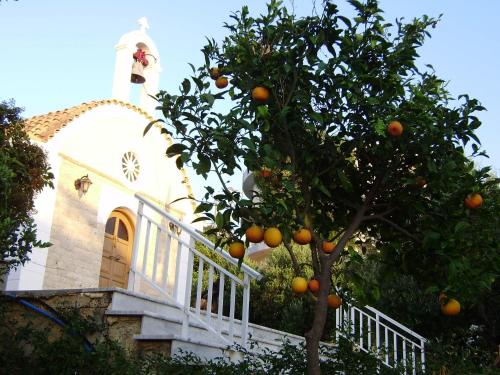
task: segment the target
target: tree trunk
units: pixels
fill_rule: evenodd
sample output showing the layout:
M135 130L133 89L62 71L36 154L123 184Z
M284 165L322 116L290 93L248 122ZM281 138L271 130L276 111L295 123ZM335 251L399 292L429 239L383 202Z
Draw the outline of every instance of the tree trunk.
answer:
M305 334L307 355L307 365L308 375L320 375L321 373L320 366L319 345L323 332L326 321L327 313L327 298L330 287L330 281L331 267L325 267L324 264L319 280L320 286L314 312L314 320L311 329Z

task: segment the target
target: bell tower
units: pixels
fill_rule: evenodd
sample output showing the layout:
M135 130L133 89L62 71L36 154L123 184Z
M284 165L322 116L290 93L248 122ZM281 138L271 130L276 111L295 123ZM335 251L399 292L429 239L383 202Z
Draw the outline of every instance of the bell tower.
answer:
M141 85L139 103L133 103L141 108L154 117L155 108L158 103L148 95L157 95L159 88L159 78L161 70L160 61L160 57L156 45L146 32L149 27L146 17L138 19L139 29L127 33L122 36L115 47L116 53L116 58L113 85L112 94L112 98L126 102L130 102L131 85Z

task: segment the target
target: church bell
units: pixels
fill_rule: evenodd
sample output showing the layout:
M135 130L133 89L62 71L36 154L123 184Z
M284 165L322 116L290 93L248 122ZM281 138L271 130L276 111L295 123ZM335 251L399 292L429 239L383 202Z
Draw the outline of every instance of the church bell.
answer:
M138 61L134 61L132 68L131 81L133 83L137 84L141 84L145 82L145 78L143 73L144 67L142 63Z

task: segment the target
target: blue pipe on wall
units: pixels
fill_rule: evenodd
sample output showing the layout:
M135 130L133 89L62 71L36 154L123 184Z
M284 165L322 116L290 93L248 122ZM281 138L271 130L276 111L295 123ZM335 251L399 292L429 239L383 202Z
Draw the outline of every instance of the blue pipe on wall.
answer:
M42 315L52 321L56 324L63 328L67 328L67 324L56 316L36 306L21 298L19 298L14 294L6 293L5 295L13 300L18 303L24 306L33 311ZM93 348L92 344L84 337L84 347L87 352L92 352ZM70 332L71 336L76 336L75 332Z

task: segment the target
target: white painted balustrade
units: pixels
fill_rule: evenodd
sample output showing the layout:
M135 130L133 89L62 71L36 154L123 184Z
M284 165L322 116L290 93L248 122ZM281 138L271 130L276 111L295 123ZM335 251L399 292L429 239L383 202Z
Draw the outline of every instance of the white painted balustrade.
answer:
M404 374L410 374L425 373L425 349L426 339L370 306L359 308L344 301L342 305L336 312L336 335L337 339L342 336L353 342L354 347L378 357L381 362L387 366L393 368L397 367L401 368Z
M192 326L202 327L216 335L223 344L232 345L236 343L247 348L250 293L250 280L262 277L258 272L243 264L238 275L232 273L197 250L195 246L199 242L231 264L237 265L237 261L226 252L196 232L192 226L181 222L137 193L138 205L133 252L128 289L133 291L155 294L173 304L183 311L181 336L186 339L190 338L190 330ZM400 366L405 374L425 373L425 347L426 339L370 306L359 308L345 302L336 312L336 331L337 341L341 335L354 343L355 348L376 356L380 359L380 363L392 368ZM196 271L197 278L192 277Z
M181 336L186 339L190 337L190 327L194 324L216 334L222 343L229 345L237 343L246 348L248 337L248 326L250 295L250 280L262 277L258 272L243 264L239 275L235 275L200 252L194 247L199 242L231 263L237 265L237 261L226 252L196 232L192 226L181 222L140 195L135 194L139 202L136 223L134 243L128 289L134 291L156 294L179 307L184 312ZM193 273L197 271L197 279L193 278Z

